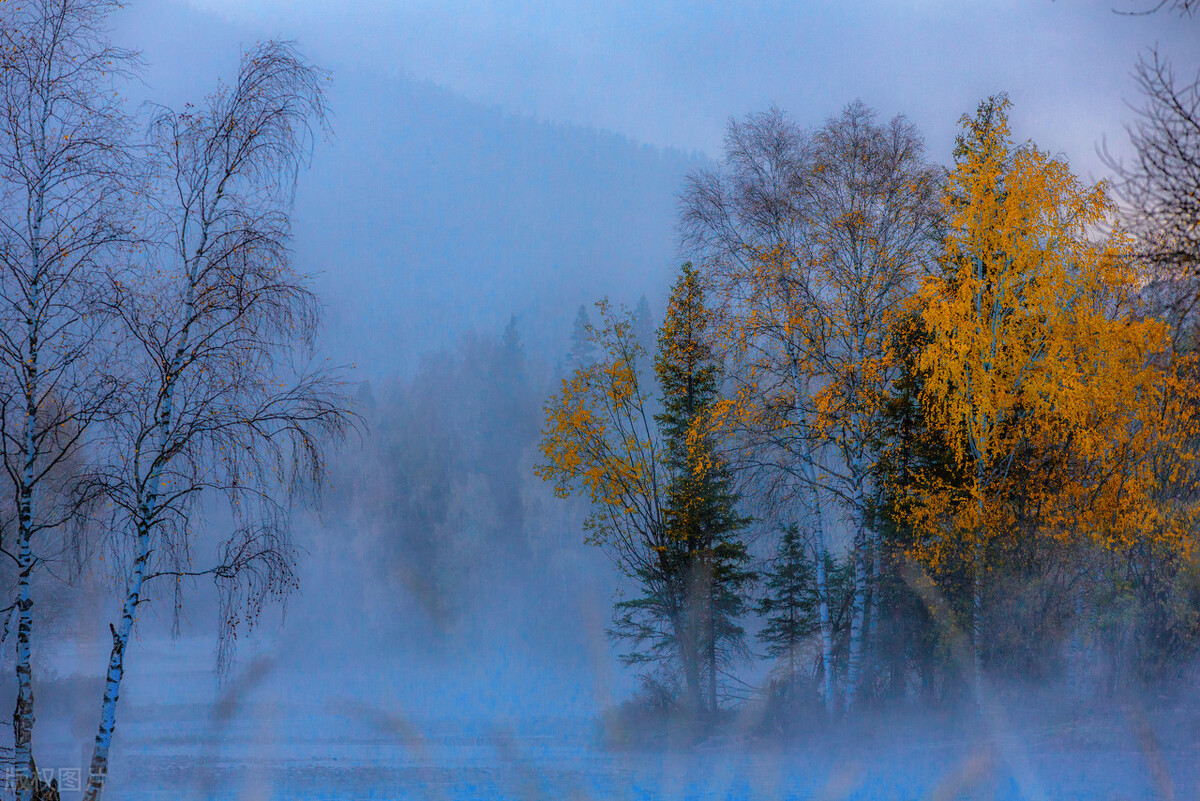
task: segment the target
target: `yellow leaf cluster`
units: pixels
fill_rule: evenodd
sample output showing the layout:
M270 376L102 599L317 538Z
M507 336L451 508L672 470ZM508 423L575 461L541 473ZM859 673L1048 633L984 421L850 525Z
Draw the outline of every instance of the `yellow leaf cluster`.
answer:
M1186 460L1178 445L1196 435L1195 415L1186 411L1195 392L1178 379L1163 323L1141 313L1136 296L1144 281L1130 257L1128 238L1114 225L1115 208L1103 184L1087 187L1072 175L1066 164L1028 145L1013 149L1003 112L988 126L965 119L966 151L949 177L943 198L948 225L941 260L942 272L926 280L910 306L931 336L918 364L926 379L921 400L930 424L943 431L969 484L956 490L929 478L909 498L910 523L928 535L917 555L936 563L950 541L983 545L996 538L1016 535L1012 498L1037 511L1042 530L1063 537L1085 536L1113 548L1139 537L1152 536L1180 540L1194 513L1190 510L1166 511L1159 498L1164 477L1156 466L1164 459L1179 465ZM1017 475L1014 459L1040 467Z
M645 357L631 333L628 319L614 313L606 302L596 304L606 324L590 333L601 354L597 363L579 366L572 375L562 380L559 390L545 405L545 422L539 446L543 461L535 469L540 478L552 482L557 495L564 498L578 491L603 510L598 521L593 521L594 538L603 539L609 532L605 520L620 526L623 519L642 528L653 524L656 513L656 444L649 425L637 364Z

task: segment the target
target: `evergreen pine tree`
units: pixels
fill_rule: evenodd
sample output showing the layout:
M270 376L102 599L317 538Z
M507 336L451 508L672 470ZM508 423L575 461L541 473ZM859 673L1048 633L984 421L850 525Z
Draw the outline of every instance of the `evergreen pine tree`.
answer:
M796 675L796 657L804 642L818 630L818 611L819 597L816 582L815 565L805 552L804 538L796 525L792 524L784 529L777 554L765 579L764 594L757 603L756 611L765 618L765 624L757 637L766 647L767 656L776 659L786 659L787 670L786 680L789 687Z
M656 346L656 337L652 313L646 296L642 294L634 310L631 327L633 336L638 345L647 353L654 353Z
M685 264L671 294L668 310L659 334L659 345L655 365L661 391L662 412L655 417L663 438L666 465L671 476L664 515L674 552L671 558L687 630L696 655L696 671L705 680L707 699L696 705L714 712L718 709L718 673L722 667L747 654L744 629L737 621L747 612L746 587L754 577L746 568L748 553L738 534L749 522L736 511L738 497L733 488L730 470L718 452L712 421L719 396L720 365L710 343L711 314L704 304L704 294L698 273L690 264Z
M567 366L568 375L576 370L590 365L596 360L596 348L592 338L592 328L586 306L581 304L578 310L573 326L570 345L567 356Z
M681 677L688 706L698 715L719 709L719 674L725 666L749 655L740 620L748 610L747 589L754 576L747 568L749 557L739 534L750 521L737 513L738 494L734 491L731 471L721 456L714 421L720 396L720 363L709 342L711 320L698 273L687 263L672 291L669 307L659 332L655 368L661 393L661 411L654 416L662 443L662 462L667 481L661 518L667 533L654 561L636 571L640 595L616 604L612 635L629 641L633 648L621 658L628 664L653 664L665 669L671 679Z

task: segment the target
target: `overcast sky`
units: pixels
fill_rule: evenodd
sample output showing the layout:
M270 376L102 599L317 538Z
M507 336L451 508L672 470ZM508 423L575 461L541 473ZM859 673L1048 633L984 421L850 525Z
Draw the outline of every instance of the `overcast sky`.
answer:
M857 97L886 113L906 112L926 131L934 157L947 158L957 118L986 94L1006 89L1014 98L1014 131L1070 156L1082 173L1099 169L1093 149L1103 135L1119 140L1129 112L1122 102L1137 97L1129 72L1138 54L1157 43L1181 64L1200 53L1200 20L1184 22L1164 14L1147 17L1117 16L1112 8L1143 8L1153 0L885 0L829 3L776 0L733 2L606 0L471 2L464 0L189 0L193 4L263 33L301 39L332 66L368 66L435 84L514 113L608 129L647 143L718 154L726 120L776 103L806 122L817 123Z
M466 329L495 334L516 314L528 341L552 359L561 352L577 307L607 296L632 305L642 293L660 304L680 259L674 232L677 193L687 172L720 155L727 121L775 104L814 127L858 97L888 116L904 112L924 131L932 160L948 163L959 117L992 92L1011 93L1013 135L1067 156L1078 174L1094 180L1106 174L1095 150L1104 138L1120 154L1138 95L1131 73L1138 56L1157 44L1185 76L1200 70L1200 19L1116 15L1109 3L1150 3L1154 0L929 0L822 3L785 0L634 2L630 0L515 0L503 4L460 0L134 0L118 16L118 39L141 50L148 65L142 97L175 106L200 101L220 79L233 79L241 50L264 38L293 38L316 63L331 69L335 140L321 147L297 194L295 250L299 267L320 276L317 287L329 306L327 345L335 357L375 375L407 369L430 350L452 344Z

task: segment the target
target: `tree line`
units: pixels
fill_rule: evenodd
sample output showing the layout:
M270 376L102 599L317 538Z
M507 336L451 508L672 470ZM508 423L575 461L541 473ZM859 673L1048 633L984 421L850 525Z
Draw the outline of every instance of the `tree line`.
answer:
M591 503L587 537L607 553L637 591L616 605L611 632L659 700L708 720L746 694L737 668L752 656L751 628L773 670L765 690L781 703L821 705L829 717L848 715L864 704L983 697L1001 681L1058 679L1083 692L1108 692L1181 674L1200 646L1200 575L1195 558L1197 498L1196 264L1196 164L1200 162L1198 86L1181 87L1157 59L1139 69L1149 105L1132 133L1139 160L1110 181L1087 186L1060 157L1012 137L1007 96L993 95L962 119L951 166L929 163L920 133L902 115L886 122L859 101L811 131L776 108L729 123L721 166L691 174L681 194L679 229L687 253L654 343L634 332L635 315L601 301L599 323L582 326L593 348L547 401L539 472L562 496L581 495Z
M307 277L294 271L289 253L291 196L315 138L326 129L325 75L289 43L263 42L244 52L238 74L202 100L178 110L151 105L139 115L127 112L121 92L141 69L137 53L112 45L108 25L119 4L105 0L33 0L0 8L0 426L5 490L0 508L0 552L5 557L4 580L13 595L4 630L15 617L16 700L13 754L18 799L53 797L58 789L39 780L34 758L36 650L49 634L39 625L39 601L57 577L91 573L115 588L119 612L108 626L109 652L85 796L92 801L102 796L133 628L147 601L164 598L179 613L188 586L203 577L219 589L223 663L240 629L252 624L265 604L290 592L296 584L289 497L315 489L325 472L324 448L354 421L337 372L311 358L321 310Z

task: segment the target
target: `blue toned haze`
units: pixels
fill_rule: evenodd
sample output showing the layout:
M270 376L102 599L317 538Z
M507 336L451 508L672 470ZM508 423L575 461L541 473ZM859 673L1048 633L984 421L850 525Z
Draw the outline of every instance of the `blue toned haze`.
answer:
M112 18L114 40L139 51L142 78L121 88L142 118L158 108L204 107L206 97L238 76L241 53L258 42L284 39L329 74L321 74L330 130L319 131L276 219L296 274L322 307L312 351L287 370L328 364L357 419L293 486L282 480L266 492L271 519L290 523L295 572L285 571L278 597L232 605L215 563L238 525L242 476L283 475L297 449L276 462L248 463L225 440L189 464L209 481L166 526L177 536L172 564L133 602L106 799L1178 799L1200 796L1200 397L1162 406L1185 420L1173 429L1127 420L1129 431L1186 443L1160 507L1195 512L1177 551L1154 538L1119 551L1037 527L1023 484L1049 474L1055 487L1102 470L1071 452L1063 433L1015 450L1003 535L982 591L983 553L938 566L933 590L900 508L922 469L965 497L964 462L949 461L958 432L929 432L915 363L924 332L896 325L885 406L855 454L813 444L835 427L798 429L788 415L800 415L797 322L781 324L791 372L767 376L738 366L730 325L769 316L762 308L739 318L733 266L754 250L717 236L742 226L808 244L835 240L845 221L880 214L899 193L917 198L861 241L911 235L912 270L877 296L907 293L938 266L940 181L954 164L961 116L1002 92L1017 145L1031 139L1088 182L1113 178L1098 149L1134 159L1126 128L1143 102L1132 70L1156 44L1181 77L1200 75L1200 12L1124 15L1156 0L129 0ZM637 380L647 397L599 435L650 453L662 426L653 354L681 262L694 259L711 294L713 328L728 337L712 367L722 399L681 424L678 451L726 435L710 449L732 474L721 501L745 514L745 596L727 620L700 619L697 587L710 588L723 565L711 546L681 574L672 572L672 515L646 500L652 531L596 524L601 502L556 494L544 474L557 397ZM63 800L76 767L87 770L129 552L110 547L112 532L65 535L41 575L34 642L37 768L61 779ZM878 163L865 157L804 224L826 226L807 240L773 215L823 169L779 172L733 158L731 133L772 130L807 170L848 119L915 145L902 182L878 179ZM1139 276L1137 294L1176 334L1168 362L1178 385L1196 387L1200 369L1172 361L1199 341L1195 205L1182 226L1186 270ZM966 622L986 591L994 683L973 684ZM811 277L772 273L757 299L801 287L808 313L835 291ZM655 631L614 637L614 611L654 597ZM76 494L112 510L112 477L64 460L82 479ZM832 373L807 376L809 401L863 403L855 378L836 396ZM652 454L623 473L665 490L681 469ZM140 414L146 431L171 414L172 393L147 391ZM859 707L836 701L851 661L864 663ZM611 532L634 530L642 570L623 562ZM831 312L806 333L805 348L854 316ZM15 656L1 609L0 676L11 676ZM13 504L0 492L0 552L8 553ZM165 347L145 362L145 375L168 377L174 363ZM759 639L767 611L795 651ZM633 368L587 338L641 350ZM203 384L201 408L224 408L232 394ZM829 345L811 364L839 364L853 346ZM1135 472L1170 449L1131 455L1119 468ZM0 713L13 707L17 690L0 677ZM745 412L747 391L764 388L759 418ZM681 640L690 632L700 665L685 665ZM788 555L777 548L785 528L803 544ZM1187 134L1200 187L1200 133ZM232 620L240 625L234 649L217 635ZM156 438L167 462L179 453L165 431ZM145 290L145 309L175 297Z

